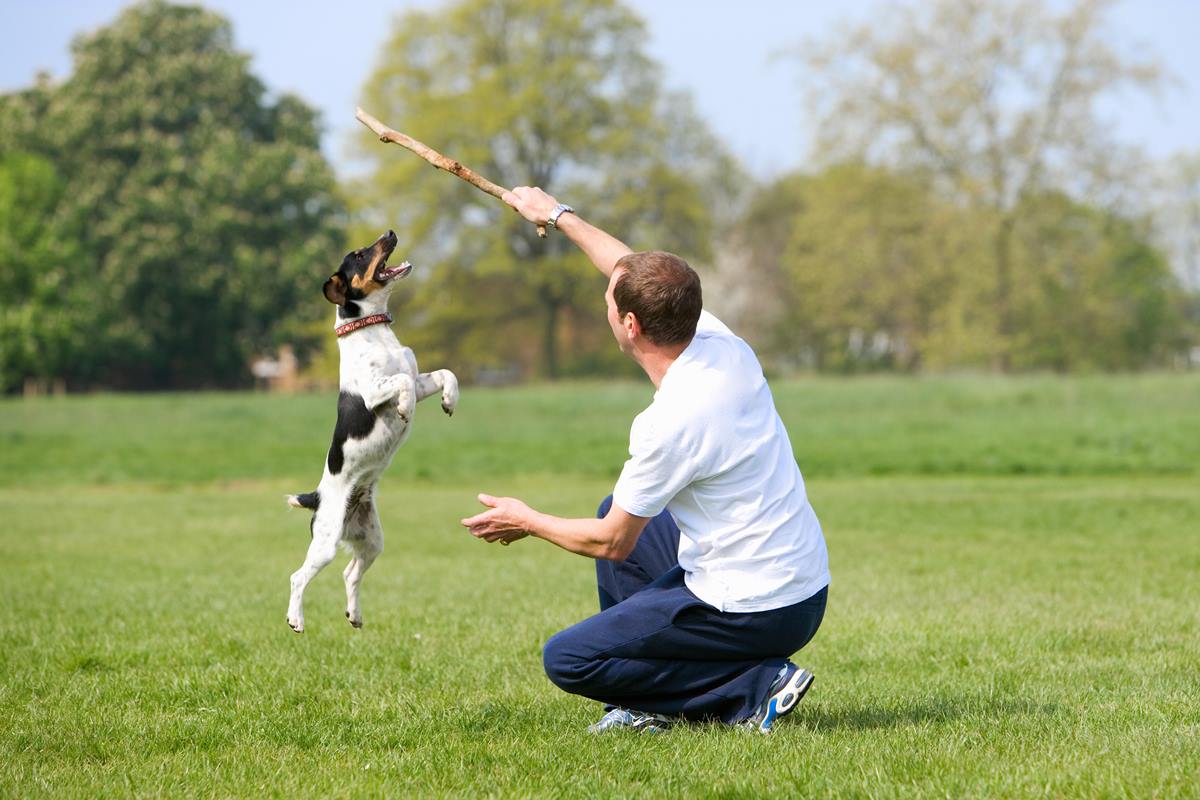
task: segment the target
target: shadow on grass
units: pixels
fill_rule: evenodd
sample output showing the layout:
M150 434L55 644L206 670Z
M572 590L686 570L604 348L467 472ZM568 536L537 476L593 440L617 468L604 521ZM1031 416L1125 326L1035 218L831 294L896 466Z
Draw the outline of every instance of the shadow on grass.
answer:
M935 699L899 707L862 706L847 708L832 708L819 706L801 710L797 720L817 730L870 730L950 722L966 717L971 717L996 721L1015 717L1052 715L1058 713L1058 705L1020 700L1000 699L984 699L977 696L960 696Z

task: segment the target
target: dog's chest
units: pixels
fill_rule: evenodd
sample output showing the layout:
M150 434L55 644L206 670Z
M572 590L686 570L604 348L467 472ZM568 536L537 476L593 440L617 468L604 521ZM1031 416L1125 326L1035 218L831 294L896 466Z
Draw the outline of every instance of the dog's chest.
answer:
M385 376L412 371L404 354L405 349L390 329L383 326L359 332L353 337L339 343L341 364L340 381L342 388L359 388L366 382Z
M347 340L340 341L340 388L344 391L351 391L364 396L370 386L395 375L408 374L415 379L414 366L407 357L406 350L389 328L381 326L359 332Z
M371 409L364 399L371 396L370 387L386 381L391 377L402 374L413 376L413 365L404 348L389 329L381 327L377 330L357 332L350 341L340 342L341 365L338 428L335 434L335 449L341 443L345 465L354 472L385 467L408 434L411 422L411 410L403 417L398 410L395 395Z

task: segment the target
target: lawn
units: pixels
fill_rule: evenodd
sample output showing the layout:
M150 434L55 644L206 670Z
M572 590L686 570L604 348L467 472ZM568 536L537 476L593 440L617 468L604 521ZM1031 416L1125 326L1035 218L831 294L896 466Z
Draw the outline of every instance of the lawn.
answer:
M332 397L229 394L91 397L0 402L0 553L0 796L647 796L1195 797L1200 776L1200 376L1156 376L814 380L775 383L777 400L827 536L834 578L825 625L798 660L818 675L814 690L770 738L702 725L657 736L585 734L600 709L556 690L541 673L540 648L546 637L595 610L590 564L536 540L501 549L474 541L456 522L475 510L474 493L514 494L555 513L585 515L607 493L623 459L629 420L651 398L649 385L620 382L467 390L453 420L428 404L379 491L388 548L363 582L364 629L345 624L339 558L306 594L307 633L296 636L286 625L287 580L308 543L307 513L286 510L283 493L314 488L332 424Z

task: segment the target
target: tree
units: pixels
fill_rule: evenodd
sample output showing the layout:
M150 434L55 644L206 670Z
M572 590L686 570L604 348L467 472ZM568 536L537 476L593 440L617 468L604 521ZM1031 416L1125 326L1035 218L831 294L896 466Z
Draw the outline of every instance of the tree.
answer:
M87 335L87 358L73 358L65 370L72 382L138 389L244 384L249 357L295 332L320 307L312 291L343 248L343 207L335 193L334 176L319 151L316 113L294 96L268 100L264 86L249 70L249 58L233 49L231 25L223 18L200 8L153 0L126 9L112 24L74 42L74 73L59 87L45 85L0 99L0 146L36 152L54 165L64 185L54 216L78 231L80 261L71 265L72 281L88 286L93 315Z
M832 162L850 157L932 171L959 202L991 211L990 263L993 363L1000 370L1011 366L1019 312L1015 301L1021 285L1037 277L1018 273L1014 252L1018 209L1025 200L1054 188L1092 197L1120 182L1119 163L1132 163L1096 111L1097 100L1121 87L1154 88L1158 73L1153 64L1127 58L1104 38L1104 14L1112 0L1081 0L1057 14L1034 0L939 0L935 2L899 6L823 46L811 48L804 58L815 87L810 96L819 125L819 149Z
M978 233L981 226L975 215L939 198L926 177L851 162L833 166L813 175L794 174L763 188L754 196L737 237L748 256L747 273L755 277L755 314L746 321L747 334L755 339L764 358L781 367L809 366L820 370L903 369L968 365L980 361L978 317L970 312L983 300L977 267L981 256Z
M412 11L401 17L364 92L364 107L384 121L462 161L500 185L542 185L638 248L674 250L700 266L712 258L712 241L720 220L720 198L732 196L736 169L683 98L663 92L657 67L644 55L645 33L641 22L614 0L463 0L438 11ZM365 240L392 226L400 237L399 251L421 267L392 304L405 317L405 335L430 358L483 368L534 364L549 378L618 364L603 320L602 283L580 253L554 231L546 241L497 201L395 149L385 148L364 130L361 153L370 173L350 193L365 225L358 237Z
M755 196L740 233L752 267L747 272L759 277L757 313L746 331L759 339L762 354L779 366L805 365L825 370L904 369L986 366L989 305L992 287L986 279L990 251L986 234L996 228L989 209L967 209L938 195L929 176L848 162L811 175L790 175ZM1058 191L1025 197L1013 212L1014 228L1011 257L1015 273L1029 277L1013 289L1014 333L1008 350L1012 368L1067 370L1129 369L1166 364L1183 347L1185 295L1162 253L1152 245L1148 223L1085 205Z
M0 156L0 275L0 297L5 298L0 308L0 392L10 391L29 378L44 383L59 375L68 365L70 356L83 347L89 308L83 300L77 271L79 256L76 232L58 215L65 185L51 163L40 157L11 149Z
M1026 198L1015 212L1016 261L1036 266L1022 266L1021 272L1036 276L1036 281L1022 287L1023 298L1016 304L1016 332L1013 351L1013 367L1066 370L1125 369L1165 365L1182 344L1184 293L1164 254L1152 245L1148 225L1084 205L1058 191Z
M1156 220L1159 224L1159 237L1173 256L1174 265L1182 281L1192 292L1200 291L1200 151L1190 153L1180 153L1168 161L1163 167L1158 189L1159 201L1154 211Z

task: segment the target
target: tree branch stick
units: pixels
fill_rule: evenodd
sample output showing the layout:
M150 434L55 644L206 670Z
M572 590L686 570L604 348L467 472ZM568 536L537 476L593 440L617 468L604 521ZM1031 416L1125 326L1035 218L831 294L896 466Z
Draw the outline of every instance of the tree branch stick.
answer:
M395 143L415 153L437 168L451 173L464 180L482 191L500 199L507 190L472 171L460 162L449 158L419 141L388 127L359 107L356 111L356 118L374 132L381 141ZM544 239L547 234L545 225L538 224L537 228L538 236Z

